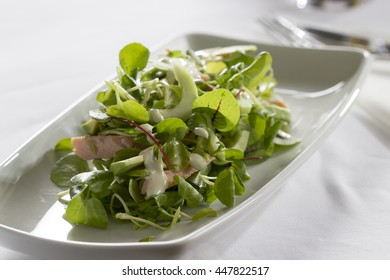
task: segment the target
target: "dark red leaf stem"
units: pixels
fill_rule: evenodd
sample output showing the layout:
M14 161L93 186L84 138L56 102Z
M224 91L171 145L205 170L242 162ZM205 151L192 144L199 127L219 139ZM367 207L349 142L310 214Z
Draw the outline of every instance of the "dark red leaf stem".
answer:
M217 107L215 112L214 113L212 119L212 121L213 123L215 119L217 114L220 109L221 103L222 103L222 99L220 99Z
M248 157L241 159L247 161L256 160L261 160L264 158L260 157Z
M235 99L241 98L240 97L244 90L242 88L240 89L239 90L235 96Z

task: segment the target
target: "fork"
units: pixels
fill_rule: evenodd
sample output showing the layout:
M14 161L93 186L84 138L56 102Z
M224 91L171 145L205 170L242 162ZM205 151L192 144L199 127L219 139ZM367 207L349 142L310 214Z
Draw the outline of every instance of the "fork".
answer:
M280 16L267 16L259 19L260 23L281 43L284 45L295 47L314 48L321 48L325 45L303 30L302 30L285 18ZM344 87L344 82L340 82L332 86L323 90L311 92L300 91L288 89L278 88L274 89L276 93L284 95L291 95L297 98L315 98L336 93L338 93Z
M264 16L258 19L258 20L274 38L278 40L281 44L294 47L315 48L321 48L325 45L316 39L307 32L301 29L287 19L281 16L275 15L269 16Z

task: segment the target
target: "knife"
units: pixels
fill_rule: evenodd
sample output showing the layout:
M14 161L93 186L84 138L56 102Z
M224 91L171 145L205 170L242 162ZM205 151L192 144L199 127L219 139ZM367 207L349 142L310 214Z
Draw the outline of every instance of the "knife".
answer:
M343 33L340 33L326 30L310 27L303 27L303 29L318 40L326 44L335 45L350 46L355 47L362 48L374 54L379 55L390 55L390 43L382 39L367 38L360 36L354 36Z

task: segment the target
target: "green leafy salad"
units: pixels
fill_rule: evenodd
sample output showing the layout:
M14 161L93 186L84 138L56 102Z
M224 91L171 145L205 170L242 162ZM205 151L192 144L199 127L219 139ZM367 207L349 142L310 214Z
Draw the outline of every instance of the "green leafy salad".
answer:
M86 225L99 228L107 228L110 219L133 224L138 228L150 226L163 230L169 229L182 219L194 220L218 215L211 205L217 201L228 207L235 206L235 197L245 193L244 181L251 179L246 170L246 165L260 163L270 157L277 148L296 144L295 138L289 133L290 112L283 100L273 92L276 82L273 75L271 55L267 52L258 52L255 45L245 45L192 51L170 50L151 60L149 50L140 43L130 43L120 50L117 77L111 81L107 81L105 89L97 94L97 109L89 111L89 117L81 126L85 133L60 140L54 148L61 156L51 171L51 180L63 190L58 195L59 200L66 206L65 219L74 225Z

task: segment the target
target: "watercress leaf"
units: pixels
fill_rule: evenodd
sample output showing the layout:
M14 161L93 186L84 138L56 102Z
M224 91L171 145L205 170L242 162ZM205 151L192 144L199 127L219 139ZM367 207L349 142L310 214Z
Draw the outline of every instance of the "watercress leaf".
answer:
M83 172L89 171L88 163L73 153L71 153L64 156L57 161L52 169L50 177L53 183L55 183L57 186L67 188L71 186L72 184L70 181L71 178L76 175Z
M222 70L226 69L227 67L225 63L221 61L211 61L207 63L205 71L206 73L211 75L215 75L219 74Z
M140 149L131 147L129 148L122 149L116 152L114 156L113 161L114 162L130 158L139 155L140 151Z
M75 185L80 185L85 184L89 186L91 191L96 194L100 194L100 197L108 196L109 192L108 188L114 179L113 173L109 171L95 170L93 171L92 171L80 173L76 175L71 178L71 182Z
M236 149L228 149L224 150L225 155L225 159L228 160L234 161L237 160L242 159L244 158L244 154L243 151Z
M139 186L137 181L133 179L130 179L129 182L129 192L133 200L136 202L144 201L145 200L143 195L141 193L141 189Z
M243 85L243 76L241 71L242 71L245 65L241 62L239 62L233 65L230 65L227 71L223 71L215 78L222 88L232 89L236 88L237 89L241 88Z
M93 197L84 199L79 195L71 199L67 206L65 216L68 221L77 225L81 224L104 229L108 227L108 216L106 211L102 203L99 199Z
M62 139L56 143L55 147L55 151L58 152L71 152L73 148L71 141L71 138L64 138Z
M208 208L203 208L199 210L192 216L192 220L195 221L196 221L204 217L216 217L218 215L216 211L214 209L207 207Z
M157 218L158 220L163 221L167 221L172 222L173 218L174 218L174 214L172 212L173 209L167 209L160 207L158 207L158 211L160 212Z
M248 116L248 118L250 126L250 134L248 142L248 145L251 145L259 141L264 134L265 132L267 119L265 115L260 114L256 111L254 112L252 111Z
M224 61L228 66L229 67L239 64L239 63L245 66L250 66L248 65L252 64L255 59L253 56L254 55L249 55L243 52L239 51L236 51L231 54L231 55L226 57L224 60Z
M97 101L102 104L106 106L108 106L116 104L117 102L115 91L112 89L110 88L105 91L102 91L98 93L97 97Z
M127 90L136 86L137 86L136 80L128 75L124 75L120 70L121 69L117 69L117 72L118 70L120 74L118 74L118 80L120 83L121 87ZM133 93L133 92L134 91L130 92Z
M249 66L244 70L244 85L250 90L255 90L267 73L271 70L271 66L272 60L271 55L267 52L261 52L255 59L255 61Z
M99 197L104 197L108 195L109 195L109 187L113 181L114 179L112 172L108 171L98 171L97 173L88 180L88 184L90 187L92 192L96 194L99 194Z
M175 140L177 139L172 139L172 140L168 142L163 145L163 149L167 156L170 160L172 165L173 171L177 172L183 169L188 166L190 159L190 155L187 149L186 144L185 146L182 142Z
M240 178L243 181L249 180L250 178L250 176L246 169L246 166L244 162L240 160L239 160L232 162L231 166L235 169L236 173Z
M276 119L290 123L291 121L291 113L289 109L274 105L267 105L265 104L264 106L265 108L268 112L271 115Z
M226 169L219 174L215 182L214 187L215 194L220 201L227 206L230 207L234 206L235 199L235 195L242 195L245 191L245 187L241 179L238 175L236 171L233 167L228 167L230 168Z
M269 118L267 124L267 126L264 137L262 140L262 147L264 151L263 156L267 157L271 156L274 150L275 145L274 143L274 139L276 136L283 123L282 121L273 119L274 118Z
M186 55L181 52L183 51L179 50L168 50L167 56L169 57L178 58L186 58Z
M147 123L149 120L149 116L147 111L145 107L133 100L126 100L128 101L121 102L115 105L111 105L107 110L107 114L111 115L112 116L126 119L134 121L134 122L142 124L143 123Z
M158 78L156 79L161 79L165 78L167 74L167 70L166 69L162 69L158 67L155 67L141 73L141 81L148 81Z
M196 127L197 128L207 128L211 127L211 118L208 114L200 112L201 111L197 111L193 113L192 113L190 117L187 122L187 124L191 131L194 131Z
M145 68L148 62L150 53L146 47L139 43L130 43L121 49L119 56L119 61L122 68L127 75L133 76L137 72Z
M111 163L111 159L93 159L91 162L96 169L99 170L107 170L109 166Z
M189 130L189 129L185 123L185 122L180 119L176 118L169 118L163 120L155 126L156 130L158 134L158 138L164 142L168 141L175 138L176 139L180 141L181 140L186 136Z
M235 196L234 198L235 192L234 177L234 173L231 168L228 168L221 172L218 176L214 184L214 191L217 198L225 205L229 207L233 207L235 202Z
M178 194L185 200L186 204L190 207L195 207L199 205L200 205L203 200L203 196L190 184L184 179L179 176L175 175L174 178L175 182L178 186Z
M86 134L91 135L96 135L99 131L99 127L100 125L98 121L92 118L93 119L90 119L84 123L82 124L82 128L85 132Z
M127 202L128 206L133 210L131 210L132 214L152 221L157 219L161 213L159 210L160 207L157 205L156 200L152 199L149 199L144 201L131 203L132 202Z
M261 81L267 74L271 69L272 58L268 52L261 52L250 65L246 67L241 71L235 74L229 79L228 83L232 86L238 88L245 85L249 90L254 91L259 85Z
M195 100L192 107L194 112L204 112L210 115L212 119L213 124L215 128L221 131L228 131L234 128L237 124L239 120L240 116L240 109L237 101L229 90L225 89L217 89L212 91L211 91L204 94Z
M234 189L235 195L241 195L245 193L245 186L242 181L240 177L238 175L235 169L231 167L230 168L233 173Z
M116 194L115 197L120 197L121 199L127 203L133 202L131 195L129 191L129 187L128 182L124 181L120 183L119 184L117 180L116 182L110 185L110 190L111 194L112 194L109 198L110 203L109 204L109 208L116 209L119 211L124 211L123 205L119 199L114 199L112 195L114 194Z
M179 194L177 191L170 191L168 192L160 193L160 194L154 197L158 206L167 208L170 207L176 207L182 205L182 204L184 200Z
M210 204L216 200L217 200L217 198L215 194L214 187L210 185L206 185L203 189L205 189L205 192L203 193L205 202L208 204Z
M155 238L155 236L147 236L139 240L139 242L150 242L154 240Z

